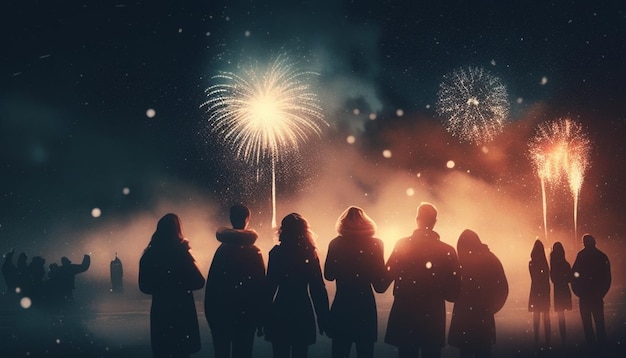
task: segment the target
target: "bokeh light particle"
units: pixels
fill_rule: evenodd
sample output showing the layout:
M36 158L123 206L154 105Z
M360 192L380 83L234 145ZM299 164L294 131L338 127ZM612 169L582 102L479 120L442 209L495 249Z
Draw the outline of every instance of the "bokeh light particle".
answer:
M23 309L27 309L31 307L32 303L31 299L28 297L22 297L20 301L20 304Z
M358 108L354 108L356 109L353 109L353 113L354 115L358 115L360 114L360 110Z
M448 160L446 164L446 167L449 169L451 169L455 167L455 162L452 160Z
M416 191L412 188L407 188L406 191L406 195L409 196L414 196L415 192Z
M146 111L146 115L148 118L152 118L155 117L156 113L156 111L154 109L150 108Z
M128 187L124 187L122 191L123 194L125 195L129 195L130 193L130 189Z
M392 157L392 153L391 150L387 149L383 150L383 154L382 152L383 157L387 158L391 158Z
M354 144L356 140L355 136L351 135L350 135L346 137L346 142L349 144Z
M398 109L396 110L396 114L398 117L402 117L404 115L404 111L402 109Z
M377 116L375 113L371 113L369 116L369 119L372 120L376 120Z
M97 208L93 208L91 212L92 217L97 218L101 216L101 209Z

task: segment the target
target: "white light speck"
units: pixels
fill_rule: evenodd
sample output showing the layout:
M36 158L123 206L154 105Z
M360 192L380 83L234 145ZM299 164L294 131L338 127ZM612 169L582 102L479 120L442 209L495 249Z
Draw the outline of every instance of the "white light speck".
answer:
M545 76L544 75L541 79L540 84L542 85L546 85L548 81L547 77Z
M369 116L369 119L372 120L376 120L377 116L375 113L371 113Z
M123 194L125 195L129 195L130 191L131 190L127 187L124 187L122 191Z
M414 196L415 192L416 191L412 188L407 188L406 191L406 195L409 196Z
M356 140L355 136L351 135L350 135L346 137L346 142L349 144L354 144Z
M402 109L398 109L396 110L396 114L398 117L402 117L404 115L404 111Z
M146 115L148 118L152 118L155 117L156 113L156 111L154 109L150 108L147 110L146 111Z
M390 158L392 157L392 153L391 150L387 149L386 149L384 150L383 150L382 154L384 158Z
M23 309L27 309L31 307L32 303L31 299L28 297L22 297L20 301L20 305Z
M251 32L248 30L247 29L244 33L245 38L246 37L250 37L251 36Z
M101 210L102 209L97 208L93 208L91 211L91 213L92 217L96 218L100 217L102 213Z
M575 278L579 278L580 277L580 273L578 272L574 272L574 274L573 274Z
M448 160L446 164L446 167L449 169L451 169L455 167L455 162L452 160Z
M360 110L358 108L354 108L356 109L352 109L354 110L352 111L354 115L358 115L360 114Z
M427 269L431 269L433 265L432 262L428 261L429 262L426 262L425 266Z

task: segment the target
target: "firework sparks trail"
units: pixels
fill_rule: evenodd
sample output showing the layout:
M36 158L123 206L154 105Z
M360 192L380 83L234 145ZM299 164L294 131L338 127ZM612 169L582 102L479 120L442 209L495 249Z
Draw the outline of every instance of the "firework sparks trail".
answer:
M238 157L257 166L257 179L259 166L266 160L270 159L272 182L272 228L276 227L276 178L275 173L276 163L280 161L284 154L297 151L300 145L308 139L310 135L321 135L321 126L329 124L324 119L321 106L309 82L311 77L318 74L311 72L299 71L294 63L285 56L279 56L264 70L254 67L245 67L240 74L229 72L221 72L211 78L217 82L205 90L208 100L200 106L208 108L210 129L220 134L226 143L230 144Z
M447 131L461 140L478 144L491 141L502 132L505 124L508 119L509 105L506 86L498 79L482 68L469 67L456 70L444 76L438 93L437 112L444 120L443 124Z
M546 192L545 187L546 183L557 184L566 179L574 201L573 217L574 221L574 237L577 238L578 217L577 213L580 192L584 181L584 176L589 164L590 141L586 136L580 124L567 118L540 124L537 129L537 134L529 143L529 155L536 169L541 182L543 202L544 230L547 240L547 215Z

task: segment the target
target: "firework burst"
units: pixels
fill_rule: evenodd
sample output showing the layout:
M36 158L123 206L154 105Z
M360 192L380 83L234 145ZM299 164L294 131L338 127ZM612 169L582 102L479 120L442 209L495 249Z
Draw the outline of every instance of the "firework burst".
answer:
M272 176L272 204L273 208L272 227L276 227L275 167L284 154L296 151L312 135L321 135L322 126L327 126L318 100L310 85L310 80L316 73L298 70L295 64L285 56L278 56L265 70L254 67L245 67L240 74L229 72L221 72L211 78L216 82L205 91L209 99L200 106L206 107L209 114L209 124L212 131L221 135L226 143L230 144L238 157L259 166L266 160L270 160Z
M461 140L478 144L491 141L502 132L508 117L509 105L506 87L501 81L482 68L470 67L459 69L448 74L444 75L438 94L437 107L437 113L444 118L443 124L446 130Z
M546 184L559 184L566 181L574 200L574 226L575 238L577 234L577 212L579 196L584 180L584 176L589 164L589 158L590 142L580 124L567 118L541 124L538 126L536 135L529 143L529 156L541 181L542 189L545 234L547 239L547 219Z

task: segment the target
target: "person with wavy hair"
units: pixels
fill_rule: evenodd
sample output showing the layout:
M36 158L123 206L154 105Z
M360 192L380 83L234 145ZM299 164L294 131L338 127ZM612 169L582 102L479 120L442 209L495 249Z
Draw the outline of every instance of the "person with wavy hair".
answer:
M269 306L269 311L265 320L265 339L272 343L273 354L275 358L291 357L305 358L308 353L308 346L316 342L316 316L318 329L320 334L325 333L328 316L328 296L323 279L315 242L307 220L299 214L291 213L282 220L278 233L279 244L270 249L266 281L268 290L266 298Z
M150 313L151 346L154 357L187 357L191 354L199 351L201 347L199 328L194 298L192 291L200 289L204 286L205 280L197 266L190 249L189 241L184 237L180 218L176 214L168 213L158 221L156 230L151 239L140 260L139 275L138 281L140 290L146 294L152 295L152 302Z
M565 310L572 310L572 301L570 285L572 280L572 272L571 267L565 256L565 251L563 245L559 242L554 242L552 250L550 254L550 277L553 284L554 294L554 309L558 316L559 330L561 342L561 345L565 345L566 341L566 333Z
M540 321L543 316L545 340L546 345L549 347L551 343L551 325L549 313L550 307L550 272L545 253L544 245L540 240L536 240L531 251L531 260L529 263L529 269L531 281L531 285L529 297L528 310L533 313L533 326L535 347L539 347L539 339Z
M332 338L332 358L339 358L349 357L352 344L355 344L357 358L373 358L374 346L377 336L377 315L376 304L372 288L380 293L386 291L382 280L385 274L383 241L374 237L377 228L375 222L359 207L351 206L342 213L336 224L336 230L339 235L330 242L324 268L324 275L327 280L336 282L336 294L330 310L330 316L327 335Z

